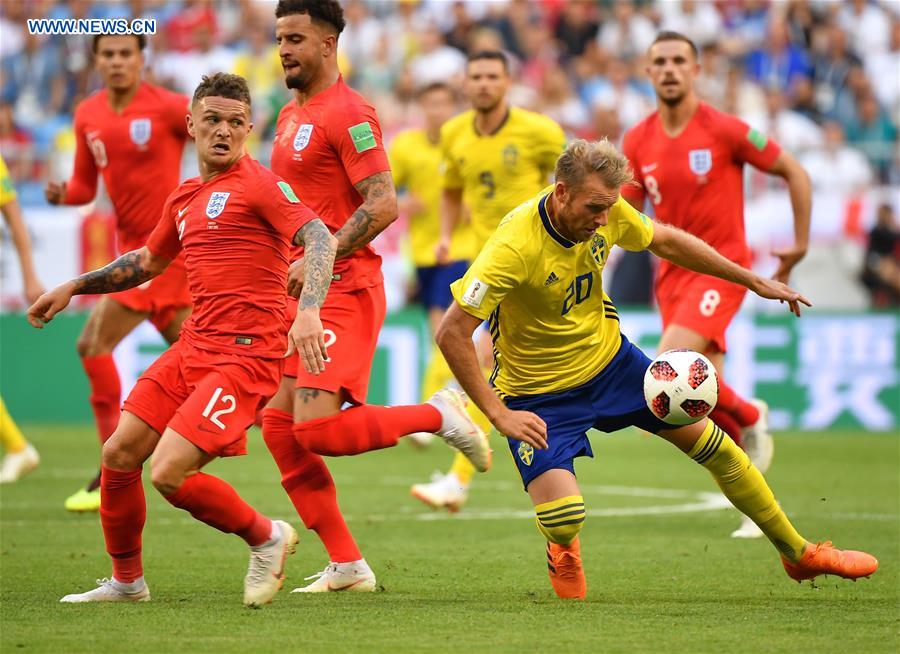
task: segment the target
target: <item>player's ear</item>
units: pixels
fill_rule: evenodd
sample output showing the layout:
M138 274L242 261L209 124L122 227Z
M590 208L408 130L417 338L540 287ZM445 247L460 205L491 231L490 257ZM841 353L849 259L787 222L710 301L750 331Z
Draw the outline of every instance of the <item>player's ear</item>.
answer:
M186 122L188 134L195 140L196 136L194 128L193 118L191 113L186 115Z
M336 51L337 47L337 36L332 33L328 33L323 38L321 42L322 54L326 57L333 55Z

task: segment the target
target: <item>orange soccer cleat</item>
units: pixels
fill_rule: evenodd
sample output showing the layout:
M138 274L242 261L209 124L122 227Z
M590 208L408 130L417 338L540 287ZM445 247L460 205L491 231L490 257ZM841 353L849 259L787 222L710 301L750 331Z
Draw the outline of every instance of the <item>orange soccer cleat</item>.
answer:
M810 579L822 574L832 574L848 579L854 580L861 577L868 577L878 569L878 560L873 556L865 552L849 550L840 550L834 547L831 542L813 544L808 545L800 560L794 564L782 556L782 562L787 573L791 578L799 582Z
M548 572L552 586L558 597L565 599L585 599L587 591L587 585L580 554L580 543L577 537L570 545L566 546L548 542L547 548Z

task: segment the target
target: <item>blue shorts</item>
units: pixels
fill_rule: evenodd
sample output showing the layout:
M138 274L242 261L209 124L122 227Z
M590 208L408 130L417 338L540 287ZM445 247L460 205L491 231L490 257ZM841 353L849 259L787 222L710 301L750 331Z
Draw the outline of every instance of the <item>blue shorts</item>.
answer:
M469 266L469 261L454 261L444 265L421 267L415 268L418 281L418 293L419 301L426 310L433 308L447 309L452 302L452 295L450 289L451 284L464 276Z
M568 390L535 395L507 397L505 402L509 409L530 411L542 418L547 425L548 449L536 450L526 443L508 438L509 447L526 489L531 481L548 470L558 468L568 470L574 474L574 458L594 455L586 432L592 428L605 432L613 432L629 426L635 426L653 433L673 427L656 418L646 405L643 392L643 378L651 360L623 335L620 349L610 363L594 378L581 386Z

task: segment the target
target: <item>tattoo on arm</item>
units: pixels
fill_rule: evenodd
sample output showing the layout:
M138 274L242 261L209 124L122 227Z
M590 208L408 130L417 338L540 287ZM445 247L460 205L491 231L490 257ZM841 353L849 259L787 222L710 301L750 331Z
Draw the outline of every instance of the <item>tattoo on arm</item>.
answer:
M357 183L355 187L363 198L363 204L348 218L346 223L334 234L338 241L337 258L343 257L366 245L397 218L396 194L392 176L388 170L375 174Z
M303 287L299 300L299 308L304 309L322 306L332 279L333 266L337 244L336 239L320 219L316 219L306 223L295 235L293 243L304 246L304 280Z
M146 268L143 254L145 249L128 252L103 268L85 273L74 280L76 285L76 294L102 294L116 292L136 287L159 274L159 271L153 271Z

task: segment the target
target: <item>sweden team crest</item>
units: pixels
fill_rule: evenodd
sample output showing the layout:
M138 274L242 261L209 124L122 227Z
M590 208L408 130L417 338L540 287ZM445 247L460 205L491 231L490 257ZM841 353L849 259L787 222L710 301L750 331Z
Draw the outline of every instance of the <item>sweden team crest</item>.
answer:
M603 236L595 233L592 238L591 247L591 253L594 259L598 264L603 265L607 254L605 240Z
M710 149L702 149L698 150L693 150L689 151L689 166L691 171L698 176L706 175L712 169L712 157Z
M207 217L211 219L215 219L223 212L231 192L212 192L205 211Z
M312 124L301 124L296 132L293 143L293 147L295 151L301 151L306 148L309 143L314 127Z
M533 447L529 444L525 442L521 442L518 448L517 454L524 465L529 466L532 464L534 453Z
M129 126L129 134L132 142L139 146L145 145L149 142L151 135L151 122L149 118L131 119Z

